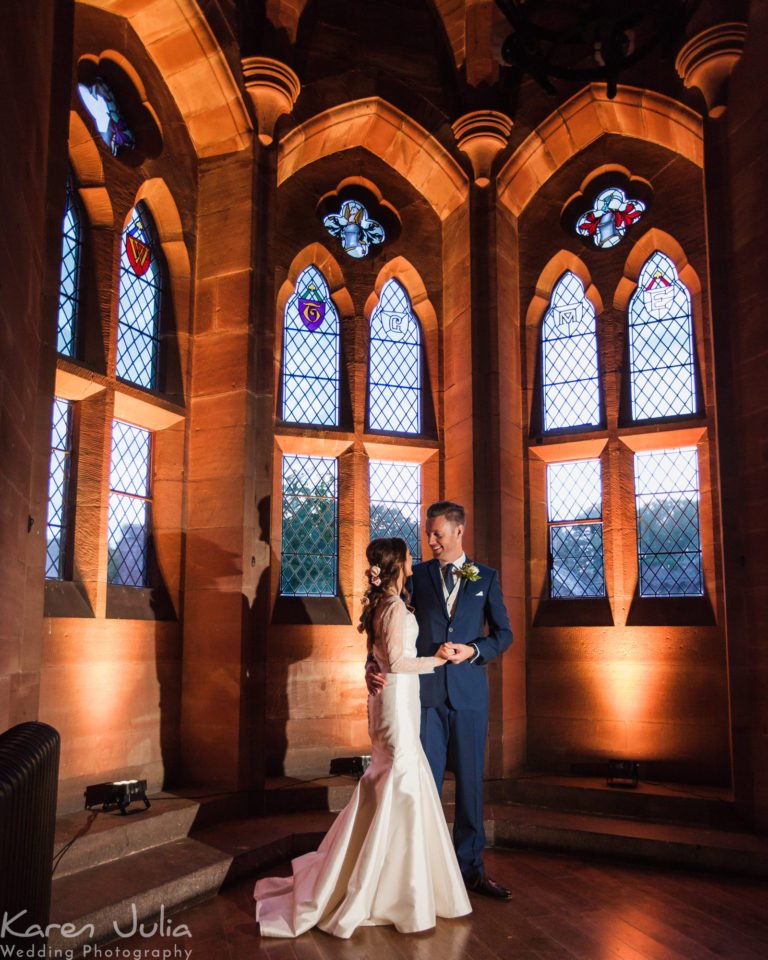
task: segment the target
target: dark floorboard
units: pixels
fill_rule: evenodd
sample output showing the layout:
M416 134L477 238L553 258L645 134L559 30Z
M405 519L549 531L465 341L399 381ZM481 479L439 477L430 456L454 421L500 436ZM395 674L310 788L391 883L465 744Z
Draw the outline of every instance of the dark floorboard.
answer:
M435 930L416 935L402 935L387 927L361 928L346 942L313 930L295 941L260 938L253 918L252 879L235 884L216 897L172 916L172 925L186 924L192 937L136 937L120 940L121 949L170 950L165 956L184 958L183 950L192 950L189 960L377 960L531 960L764 960L768 957L768 884L762 881L685 872L662 867L612 862L544 852L492 850L485 855L489 874L515 891L512 902L498 902L474 896L472 916L456 920L440 920Z

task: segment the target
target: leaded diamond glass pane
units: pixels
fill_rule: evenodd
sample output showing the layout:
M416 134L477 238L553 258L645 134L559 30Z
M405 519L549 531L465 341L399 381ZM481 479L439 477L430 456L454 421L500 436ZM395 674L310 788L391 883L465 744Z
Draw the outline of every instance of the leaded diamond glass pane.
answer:
M397 280L391 279L383 286L380 300L371 318L370 334L369 383L369 429L418 435L421 431L421 333L418 320L414 314L407 293Z
M602 514L601 465L598 459L581 461L557 463L549 465L547 472L548 496L548 519L553 522L600 519Z
M134 209L121 241L121 248L117 359L116 371L118 377L149 389L156 389L159 346L159 321L162 292L162 272L159 260L159 252L148 211L139 203Z
M639 573L639 592L641 596L703 596L703 579L700 538L698 461L696 447L635 453L635 480Z
M147 560L149 533L149 513L150 503L145 500L112 492L109 499L108 536L108 583L140 587L147 585Z
M284 319L282 417L284 421L321 426L339 426L339 317L330 295L328 284L320 270L312 264L298 276L295 292L286 305Z
M603 546L601 473L600 460L591 460L550 464L547 469L547 505L549 524L550 578L550 597L555 598L603 597L605 593Z
M114 491L141 497L149 497L149 476L151 437L150 432L118 420L113 420L112 451L110 478L110 487Z
M369 465L370 533L371 540L378 537L399 537L405 540L415 561L421 560L420 516L421 512L421 468L419 464L370 460Z
M64 575L65 550L68 531L68 513L67 508L71 453L71 404L66 400L55 398L53 403L46 534L46 559L45 576L49 579L61 579Z
M669 258L657 251L647 261L640 274L637 290L630 303L629 312L630 382L633 420L643 420L694 414L696 410L696 393L691 302L689 291L679 278L676 268Z
M598 425L601 420L595 309L585 293L583 284L575 274L566 272L555 287L542 327L543 399L544 431Z
M76 345L77 322L79 306L79 279L82 248L82 237L81 218L72 180L67 178L66 204L62 227L62 246L57 326L57 351L63 355L74 356Z
M311 456L287 455L283 457L282 476L282 521L281 594L289 596L335 596L337 589L338 545L337 500L337 459Z
M555 598L584 598L605 596L602 523L550 526L551 577L550 582L550 597Z
M108 529L108 582L132 586L145 586L147 582L147 560L150 530L150 486L151 434L147 431L118 420L113 420Z

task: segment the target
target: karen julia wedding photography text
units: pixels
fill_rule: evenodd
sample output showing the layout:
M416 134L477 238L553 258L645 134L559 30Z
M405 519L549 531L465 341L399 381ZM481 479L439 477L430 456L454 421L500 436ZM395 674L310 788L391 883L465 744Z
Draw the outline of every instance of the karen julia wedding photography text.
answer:
M26 909L12 915L4 911L0 928L0 960L73 960L76 955L89 960L190 960L193 950L185 945L173 942L159 946L156 941L152 946L128 945L114 940L107 944L91 942L96 938L96 927L92 922L79 926L72 923L52 924L42 928L38 923L25 923ZM112 923L113 936L123 940L137 937L145 939L160 937L164 940L175 938L192 938L192 933L184 923L176 924L165 916L165 906L161 904L158 917L152 921L139 923L136 903L131 903L131 923L120 925L116 919ZM39 942L43 938L48 938L55 933L59 944L55 946ZM109 940L110 933L100 931L99 941ZM70 947L66 940L73 941Z

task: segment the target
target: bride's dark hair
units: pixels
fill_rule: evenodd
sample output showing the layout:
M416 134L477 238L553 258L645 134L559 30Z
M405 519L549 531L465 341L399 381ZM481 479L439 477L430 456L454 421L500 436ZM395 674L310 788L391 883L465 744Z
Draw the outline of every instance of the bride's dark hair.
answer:
M358 631L366 633L368 651L372 651L373 641L373 624L376 611L384 599L395 588L405 566L408 548L406 543L401 537L377 538L368 543L366 554L369 566L365 573L367 582L367 587L362 597L363 609L359 619ZM409 604L410 596L403 586L400 596Z

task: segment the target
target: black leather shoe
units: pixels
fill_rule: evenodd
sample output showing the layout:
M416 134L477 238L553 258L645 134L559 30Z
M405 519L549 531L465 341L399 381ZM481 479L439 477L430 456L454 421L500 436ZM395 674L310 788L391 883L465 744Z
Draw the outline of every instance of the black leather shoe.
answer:
M498 899L509 900L513 897L511 891L488 877L484 876L479 879L472 884L466 882L467 889L471 892Z

